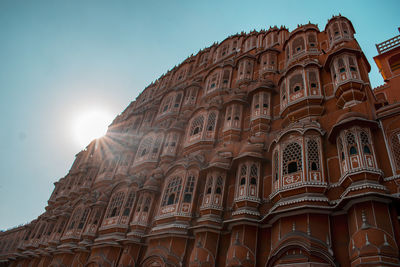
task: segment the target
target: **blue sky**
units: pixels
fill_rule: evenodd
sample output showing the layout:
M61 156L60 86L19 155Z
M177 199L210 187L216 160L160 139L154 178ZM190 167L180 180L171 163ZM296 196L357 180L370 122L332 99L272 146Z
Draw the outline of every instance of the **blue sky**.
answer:
M116 116L132 101L145 86L193 53L238 32L264 29L276 25L285 25L291 30L310 21L318 24L323 31L328 18L339 13L349 18L356 29L356 36L372 67L370 78L374 87L383 83L372 59L377 53L374 45L398 34L400 1L276 1L196 1L120 1L80 0L25 1L1 0L0 5L0 124L0 230L31 221L41 214L53 189L53 183L67 173L76 154L81 148L74 139L71 129L80 112L91 107L101 107Z

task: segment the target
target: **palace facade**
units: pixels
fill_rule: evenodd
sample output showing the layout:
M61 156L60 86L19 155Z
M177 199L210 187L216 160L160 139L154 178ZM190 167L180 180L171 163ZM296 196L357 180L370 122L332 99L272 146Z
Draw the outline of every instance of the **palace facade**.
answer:
M0 233L0 266L122 266L194 266L319 266L399 266L400 224L400 35L378 45L378 54L375 59L386 83L372 91L368 76L371 67L354 36L355 30L348 19L340 15L330 18L322 31L314 24L300 25L291 32L283 27L234 35L192 56L148 86L111 124L105 136L90 143L85 150L79 152L68 174L56 182L44 213L30 223Z

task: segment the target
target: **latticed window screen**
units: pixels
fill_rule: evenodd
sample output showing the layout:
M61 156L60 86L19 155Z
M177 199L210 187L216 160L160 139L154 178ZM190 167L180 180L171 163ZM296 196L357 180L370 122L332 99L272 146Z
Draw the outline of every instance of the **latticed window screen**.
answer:
M253 164L250 169L250 184L255 185L257 184L258 176L258 167L254 164Z
M346 140L348 147L350 156L351 155L356 155L358 153L357 149L357 145L355 137L353 133L352 132L348 132L346 135Z
M86 208L83 213L81 217L79 222L78 229L82 229L83 228L87 218L89 212L89 208Z
M340 159L342 162L345 158L344 152L343 149L343 143L341 138L339 136L338 141L338 146Z
M234 120L239 120L240 118L240 107L239 105L235 105L234 108Z
M312 171L318 171L320 170L319 153L319 148L318 144L316 140L310 139L312 140L308 140L307 145L308 166L308 169Z
M182 96L182 95L180 92L175 98L174 108L178 108L180 104Z
M221 194L222 192L223 182L223 178L220 176L219 175L216 182L216 186L215 193L217 194Z
M274 176L276 182L279 178L279 160L278 153L279 152L275 151L273 159L274 159Z
M289 172L289 164L295 164L296 170L297 171L301 171L302 169L302 159L301 146L297 143L291 143L286 146L286 147L283 152L282 165L282 171L284 175L288 174L296 171L293 171Z
M259 101L259 95L260 97L259 93L258 93L254 95L254 107L255 109L259 109L260 108Z
M241 167L240 174L240 185L244 185L246 183L246 179L247 167L244 163Z
M97 225L99 222L101 218L102 211L99 209L98 209L95 214L95 215L92 220L92 224Z
M74 229L75 226L81 215L81 208L78 208L74 213L72 217L72 219L68 227L68 230Z
M310 87L311 89L316 88L318 87L318 83L317 74L315 71L311 71L307 74L309 75L308 79L309 77L309 81Z
M292 52L294 56L297 52L299 52L305 49L304 41L303 37L299 37L297 38L293 41L292 48Z
M302 74L295 74L297 75L293 75L290 79L290 92L293 93L294 93L304 88L303 79Z
M145 201L143 210L144 212L148 212L149 208L150 208L151 198L149 197L147 197Z
M391 142L393 154L395 161L397 169L400 169L400 137L400 133L396 133L391 136Z
M201 133L203 128L204 118L203 116L197 116L193 121L191 126L190 133L191 136Z
M143 140L141 145L138 151L139 151L138 155L141 157L142 157L149 153L153 140L152 137L147 137L147 138Z
M313 34L309 34L308 36L308 40L309 44L315 44L316 42L316 36Z
M125 193L123 192L117 192L113 197L110 203L109 210L108 208L107 218L114 217L119 215L122 204L124 199Z
M180 177L178 176L170 180L170 181L165 191L163 199L162 206L164 206L172 204L176 204L178 201L182 185L181 186L182 181Z
M342 22L341 26L342 24L342 28L344 35L347 35L349 33L347 25L345 22Z
M126 201L123 213L123 216L128 216L130 213L131 208L132 208L135 197L135 191L134 193L133 191L129 193L127 201Z
M282 101L286 100L286 87L285 83L282 83L281 88L281 95Z
M232 110L232 106L230 106L227 108L226 115L226 120L229 121L232 119L231 116Z
M143 198L143 196L140 196L139 201L138 199L137 207L136 211L139 212L141 209Z
M212 192L213 178L212 176L209 176L207 183L206 190L206 194L210 194Z
M153 154L157 154L159 150L161 143L161 137L158 137L154 143L152 151Z
M194 190L195 181L195 177L192 175L190 175L187 179L184 192L184 197L183 202L188 203L190 203L192 199L192 195Z
M207 126L207 131L213 131L215 127L216 119L216 114L215 112L211 112L208 117Z

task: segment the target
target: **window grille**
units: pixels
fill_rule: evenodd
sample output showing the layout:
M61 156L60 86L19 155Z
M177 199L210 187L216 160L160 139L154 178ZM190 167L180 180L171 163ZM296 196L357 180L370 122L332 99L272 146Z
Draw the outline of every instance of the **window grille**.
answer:
M279 178L279 160L278 153L279 152L275 151L274 156L274 176L276 182Z
M211 194L212 190L213 181L213 177L211 176L209 176L209 177L206 188L207 192L206 190L206 194Z
M289 169L289 164L293 164L290 166L294 166L296 167L296 171L301 171L302 169L302 159L301 146L297 143L291 143L286 146L286 147L283 152L282 167L282 171L284 175L291 173L291 172L295 172L294 169Z
M317 141L313 140L309 140L307 143L307 147L308 165L308 169L311 171L320 171L319 152L319 147Z
M182 181L180 177L178 176L177 176L172 179L171 180L165 190L162 206L171 205L171 204L175 204L178 202L181 189L181 183Z
M145 201L143 210L144 212L148 212L150 206L151 200L150 196L149 198L148 196Z
M397 169L400 169L400 140L399 133L395 133L397 134L393 134L391 138L392 149L394 156L396 164Z
M117 216L119 216L120 211L125 194L124 192L117 192L113 197L110 203L110 204L107 216L105 217L109 218Z
M199 116L195 118L192 123L190 133L191 136L201 133L203 128L204 118L203 116Z
M143 157L147 154L149 153L151 145L153 141L152 137L148 137L143 140L141 145L139 149L139 154L138 152L139 157Z
M208 117L207 126L207 131L213 131L215 127L216 117L216 116L215 112L211 112Z
M175 99L174 108L178 108L179 107L182 96L182 94L181 93L177 94L177 95Z
M221 176L218 176L217 180L216 185L215 193L217 194L221 194L222 193L223 179Z
M89 208L86 208L83 213L83 214L80 219L78 227L78 229L82 229L83 228L87 218L89 212Z
M132 191L128 196L128 198L125 204L124 210L123 212L123 216L129 216L131 208L132 208L135 197L135 192Z
M304 39L303 37L299 37L295 39L294 40L292 44L292 51L293 55L294 55L299 52L303 50L304 50L305 47L304 43Z
M254 164L253 164L250 169L250 182L252 185L256 185L257 184L258 176L258 169L256 165Z
M143 196L140 196L139 201L138 199L137 207L136 211L139 212L140 212L142 204L143 198Z
M188 203L190 203L192 199L192 195L194 190L195 179L196 178L192 175L188 177L186 182L185 191L183 202Z
M152 152L153 154L157 154L159 150L161 143L161 137L158 137L154 143Z
M302 74L295 74L297 75L293 75L290 79L290 92L293 93L298 91L304 88L303 79Z
M79 219L81 215L81 208L78 208L73 214L72 219L68 227L68 230L74 229L75 227L75 225Z

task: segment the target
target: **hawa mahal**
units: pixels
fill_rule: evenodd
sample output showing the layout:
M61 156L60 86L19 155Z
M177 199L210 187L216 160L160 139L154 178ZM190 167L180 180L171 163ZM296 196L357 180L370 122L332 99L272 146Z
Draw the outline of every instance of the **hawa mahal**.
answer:
M372 90L368 76L370 65L354 36L355 32L351 21L340 15L330 18L322 31L314 24L300 25L291 32L284 27L234 35L191 56L151 84L113 121L104 137L93 141L79 153L67 175L56 182L44 213L28 224L0 232L0 266L29 266L145 267L188 266L193 267L230 266L291 266L310 267L345 266L399 266L400 216L400 35L377 45L377 55L374 59L385 81L384 85Z

